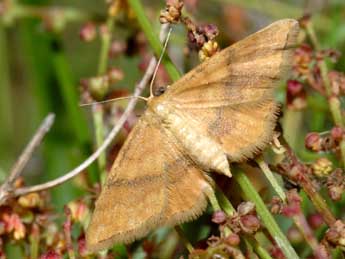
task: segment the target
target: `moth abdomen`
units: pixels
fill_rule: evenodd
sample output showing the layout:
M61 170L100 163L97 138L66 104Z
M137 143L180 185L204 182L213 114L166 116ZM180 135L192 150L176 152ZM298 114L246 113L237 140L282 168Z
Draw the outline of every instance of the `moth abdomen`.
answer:
M175 137L193 161L206 171L215 171L231 177L229 165L226 155L221 145L208 136L203 134L198 128L197 123L191 118L187 118L180 113L177 109L166 105L158 107L156 114L160 117L164 127Z

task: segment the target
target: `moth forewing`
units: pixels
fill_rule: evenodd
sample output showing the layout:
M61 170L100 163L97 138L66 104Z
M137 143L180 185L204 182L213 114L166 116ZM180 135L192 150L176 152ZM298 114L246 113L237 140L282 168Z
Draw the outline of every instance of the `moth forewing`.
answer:
M115 243L128 243L144 236L154 228L168 224L175 225L198 217L206 207L206 198L203 191L208 185L203 173L193 162L186 158L175 139L170 139L170 136L165 134L154 114L148 110L139 120L131 132L116 159L96 204L91 221L86 233L87 246L90 251L97 251L108 247Z
M192 219L200 215L206 207L205 191L210 189L205 171L213 170L231 176L227 159L231 162L242 161L253 156L271 140L275 124L277 107L273 98L274 88L291 66L292 46L295 45L298 32L298 22L290 19L278 21L220 52L194 69L168 88L161 96L150 98L147 109L126 140L115 161L101 194L96 203L95 210L86 234L88 248L93 251L109 247L113 243L127 243L144 236L153 229L163 225L175 225Z
M275 125L278 108L274 100L274 88L284 78L291 67L293 48L296 44L299 28L297 20L285 19L276 22L223 50L188 73L181 79L169 87L166 92L161 98L171 102L188 116L199 120L198 129L211 138L217 140L232 162L240 162L252 157L264 148L271 140Z

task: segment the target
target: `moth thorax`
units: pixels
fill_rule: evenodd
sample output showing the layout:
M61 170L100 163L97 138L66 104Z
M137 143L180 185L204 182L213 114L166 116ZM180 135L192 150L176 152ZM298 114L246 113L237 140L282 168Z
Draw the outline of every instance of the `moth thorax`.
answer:
M162 117L167 117L170 113L171 115L171 112L167 105L164 104L164 103L161 103L157 104L154 108L155 112Z

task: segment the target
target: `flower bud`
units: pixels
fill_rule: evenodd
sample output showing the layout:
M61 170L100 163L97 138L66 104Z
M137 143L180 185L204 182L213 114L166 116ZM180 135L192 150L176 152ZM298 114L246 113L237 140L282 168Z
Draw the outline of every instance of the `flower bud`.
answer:
M215 54L219 49L218 43L215 41L211 40L211 41L206 42L203 46L199 52L199 57L201 61L205 61L206 60Z
M336 126L332 128L331 132L331 136L336 142L340 142L343 139L344 131L340 126Z
M18 202L22 207L27 208L33 208L41 206L43 202L41 198L38 193L29 193L29 194L22 196L18 199Z
M253 234L256 232L257 232L261 225L259 219L254 215L245 215L240 217L241 228L242 230L243 231L248 234Z
M324 222L322 217L319 213L315 213L310 215L309 215L307 219L309 224L313 229L318 229L323 223L324 225Z
M310 150L316 152L321 151L322 148L320 135L319 134L315 132L310 132L312 133L308 133L305 139L305 147Z
M332 171L332 162L326 158L325 157L321 157L314 162L311 167L312 167L313 174L317 176L318 177L325 177L329 175Z
M212 218L212 222L216 223L217 224L221 224L225 223L227 218L226 214L222 211L217 211L213 213Z
M287 236L289 240L292 244L297 244L302 243L304 239L303 236L299 230L295 227L290 227L287 233Z
M240 239L239 235L238 235L234 233L230 233L229 235L225 237L224 241L226 244L234 247L239 245L240 243Z
M40 256L40 259L62 259L63 257L56 252L52 250L49 251L45 253Z
M96 35L96 29L95 25L91 22L87 22L89 23L84 24L81 29L79 33L79 36L82 41L89 42L95 39Z
M107 93L109 88L109 81L107 76L97 76L99 77L94 77L89 79L89 90L92 96L95 100L102 100Z
M240 216L254 213L255 211L255 204L252 202L243 202L238 206L237 210Z

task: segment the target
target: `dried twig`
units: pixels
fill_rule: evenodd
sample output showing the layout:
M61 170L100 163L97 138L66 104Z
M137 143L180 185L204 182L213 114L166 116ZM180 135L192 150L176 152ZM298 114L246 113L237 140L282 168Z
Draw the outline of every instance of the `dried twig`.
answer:
M5 181L0 188L0 205L10 196L13 191L13 185L16 179L19 177L27 163L31 157L34 151L40 144L42 140L45 135L50 129L54 121L55 115L51 113L45 118L33 137L24 150L12 168L7 179Z
M76 168L62 176L54 180L41 184L33 186L19 188L15 190L12 195L14 196L18 196L33 192L42 191L54 187L63 183L69 180L77 175L86 169L90 164L94 162L103 151L110 145L112 141L121 129L124 124L129 116L132 112L138 100L136 97L130 100L126 109L117 123L111 131L103 143L92 155ZM137 85L134 92L134 96L139 96L151 78L157 63L156 57L152 57L150 61L146 71L141 81ZM165 41L164 40L169 30L169 25L162 25L160 36L161 41Z

